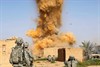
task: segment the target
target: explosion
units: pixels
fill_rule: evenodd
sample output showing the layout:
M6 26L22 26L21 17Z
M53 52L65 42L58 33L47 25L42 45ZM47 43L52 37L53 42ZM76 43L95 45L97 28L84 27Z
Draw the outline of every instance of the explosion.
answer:
M59 33L59 29L61 26L61 16L62 10L63 0L36 0L36 1L38 8L39 14L39 18L37 20L37 25L36 30L32 30L34 29L28 31L26 34L28 36L32 37L33 39L34 45L33 49L34 51L33 53L37 55L42 55L44 47L45 48L54 47L58 45L59 44L62 46L63 43L70 44L68 45L73 45L75 42L76 41L74 36L71 32L65 33Z

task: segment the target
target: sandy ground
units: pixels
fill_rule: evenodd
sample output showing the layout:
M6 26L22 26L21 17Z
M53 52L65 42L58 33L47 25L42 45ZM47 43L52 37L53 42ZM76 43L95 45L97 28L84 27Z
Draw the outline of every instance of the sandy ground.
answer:
M56 61L55 63L51 63L47 61L38 61L34 62L34 67L63 67L64 65L64 63L62 62L58 62ZM5 62L5 63L0 64L0 67L11 67L13 66L9 63ZM6 61L5 59L4 61Z
M34 67L64 67L64 63L62 62L55 61L57 62L55 63L51 63L47 61L38 61L34 63ZM100 67L100 66L96 65L98 66L87 66L90 67Z
M34 63L34 67L64 67L64 63L62 62L60 62L56 61L55 63L51 63L47 61L38 61Z
M51 63L47 61L38 61L34 63L34 67L64 67L64 62L60 62L56 61L55 63ZM87 66L90 67L100 67L100 66L96 65L98 66Z
M98 66L87 66L90 67L100 67L100 66L96 65Z
M35 62L34 63L34 67L64 67L64 63L62 62L60 62L56 61L55 63L51 63L47 61L37 61ZM0 67L12 67L12 65L6 62L1 64L0 63ZM100 67L100 66L87 66L90 67ZM4 61L6 61L5 59Z

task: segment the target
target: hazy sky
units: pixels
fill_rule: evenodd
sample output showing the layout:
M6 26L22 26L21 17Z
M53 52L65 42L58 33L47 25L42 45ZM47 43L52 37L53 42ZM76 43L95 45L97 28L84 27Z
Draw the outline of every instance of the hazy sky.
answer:
M80 44L82 40L83 42L84 40L88 41L91 40L89 41L95 42L99 44L100 44L100 0L64 0L63 10L62 15L62 26L60 30L62 32L73 32L76 37L77 41L76 45L77 44ZM25 34L28 30L36 27L35 20L38 16L38 13L36 5L35 0L0 0L0 39L5 39L13 36L22 37L24 38L24 40L29 42L32 43L32 42L31 38L26 36Z

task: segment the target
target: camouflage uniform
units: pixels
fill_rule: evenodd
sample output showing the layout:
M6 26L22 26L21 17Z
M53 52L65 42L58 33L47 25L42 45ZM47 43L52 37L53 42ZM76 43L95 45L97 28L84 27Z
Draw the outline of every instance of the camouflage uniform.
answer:
M55 55L53 55L52 60L55 61L56 61L56 59Z
M78 63L73 56L70 56L67 62L66 60L64 63L66 66L64 67L77 67L77 63Z
M10 55L10 59L9 60L13 67L23 67L22 60L23 62L22 57L22 47L23 39L21 38L17 38L15 42L17 45L16 46L12 48L12 51ZM17 63L13 62L14 58L13 60L13 53L17 53L14 51L15 49L18 50L18 62ZM15 59L16 59L16 58L15 57Z
M51 55L48 55L47 59L50 63L52 59Z
M24 56L25 60L23 61L25 61L25 65L23 66L28 67L32 67L33 65L33 57L32 53L28 48L29 44L26 42L23 44L25 49L24 50Z

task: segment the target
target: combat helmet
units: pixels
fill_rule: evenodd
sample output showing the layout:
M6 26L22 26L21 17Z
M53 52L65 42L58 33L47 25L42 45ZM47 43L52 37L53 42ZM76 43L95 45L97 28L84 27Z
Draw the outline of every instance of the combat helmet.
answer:
M68 62L69 61L75 60L74 56L69 56Z
M18 37L15 42L17 45L18 43L18 45L23 43L23 39L19 37Z
M26 42L23 44L25 48L28 48L29 44L30 43Z

